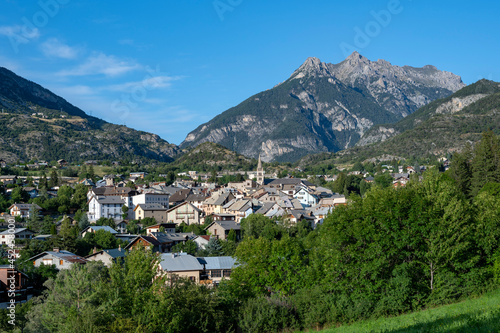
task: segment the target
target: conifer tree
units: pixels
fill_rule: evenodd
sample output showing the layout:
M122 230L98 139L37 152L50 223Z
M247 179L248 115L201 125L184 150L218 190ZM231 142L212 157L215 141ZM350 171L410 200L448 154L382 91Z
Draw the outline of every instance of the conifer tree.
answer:
M499 164L500 160L500 148L499 141L495 134L491 131L483 133L481 141L477 145L474 150L474 156L472 162L472 172L471 189L474 196L478 193L485 184L489 182L500 182L500 168Z

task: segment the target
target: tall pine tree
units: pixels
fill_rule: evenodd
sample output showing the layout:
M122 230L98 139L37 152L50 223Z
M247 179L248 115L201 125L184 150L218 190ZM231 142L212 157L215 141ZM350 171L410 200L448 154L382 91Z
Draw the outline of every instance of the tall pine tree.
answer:
M499 164L500 160L500 147L498 138L490 129L490 131L483 133L481 141L477 145L474 150L474 156L472 162L472 173L471 188L473 196L477 195L484 185L489 182L500 182L500 168Z

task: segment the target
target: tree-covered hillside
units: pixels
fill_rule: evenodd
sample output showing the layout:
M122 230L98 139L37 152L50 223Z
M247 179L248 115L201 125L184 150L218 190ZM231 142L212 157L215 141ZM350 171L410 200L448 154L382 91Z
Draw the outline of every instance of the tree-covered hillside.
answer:
M142 159L147 160L172 161L179 151L178 147L162 139L157 135L141 131L137 131L127 127L111 124L97 118L89 116L83 111L46 89L13 73L4 68L0 68L0 106L2 110L0 114L0 158L12 163L18 160L52 160L65 159L69 161L100 160L120 160L124 159L133 160Z

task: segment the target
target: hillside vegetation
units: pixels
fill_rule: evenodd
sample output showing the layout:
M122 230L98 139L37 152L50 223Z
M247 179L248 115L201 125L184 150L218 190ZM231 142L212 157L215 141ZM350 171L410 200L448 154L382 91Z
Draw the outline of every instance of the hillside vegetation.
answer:
M242 170L246 171L255 169L257 165L257 161L254 159L248 158L224 147L218 144L207 142L194 148L186 149L181 156L170 165L171 168L177 168L180 170L190 170L203 172L227 170Z
M404 158L405 159L447 156L456 152L462 151L467 144L473 144L479 141L483 132L491 130L496 134L500 135L500 83L486 80L482 80L460 90L449 97L435 101L423 107L397 123L383 125L383 134L390 137L383 141L355 147L336 153L327 153L304 157L297 165L308 165L312 163L334 163L360 161L371 159L387 160ZM371 137L369 141L382 139L380 127L375 127L362 138Z
M154 160L166 162L172 161L179 151L178 147L162 139L157 135L132 129L125 126L115 125L88 115L62 98L37 84L18 76L12 72L0 67L0 106L2 110L0 114L0 158L12 163L18 160L52 160L65 159L69 161L102 160Z
M443 333L455 332L459 333L486 332L500 332L500 289L482 297L469 300L455 304L443 306L432 309L426 310L391 318L381 318L377 320L366 321L340 327L323 330L321 333L379 333L392 332L397 333L401 332L410 333L430 332Z

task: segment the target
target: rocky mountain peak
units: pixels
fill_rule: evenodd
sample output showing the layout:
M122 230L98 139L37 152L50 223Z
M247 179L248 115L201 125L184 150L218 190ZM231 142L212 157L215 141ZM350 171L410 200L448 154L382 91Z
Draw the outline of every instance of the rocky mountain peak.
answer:
M181 147L195 146L206 141L216 142L245 155L257 158L260 152L263 161L292 161L306 154L313 152L338 151L353 146L372 125L396 122L436 99L448 96L465 85L459 76L429 67L423 68L394 66L386 60L371 61L357 52L353 53L339 64L326 63L315 57L308 58L284 83L250 98L239 105L221 114L208 123L201 125L187 136Z
M315 76L320 75L330 75L329 65L325 63L321 62L319 58L314 57L310 57L292 74L291 78L301 78L307 75L311 75Z
M346 58L344 62L350 65L355 66L359 65L360 64L369 64L371 61L357 52L358 51L354 51L353 53Z

